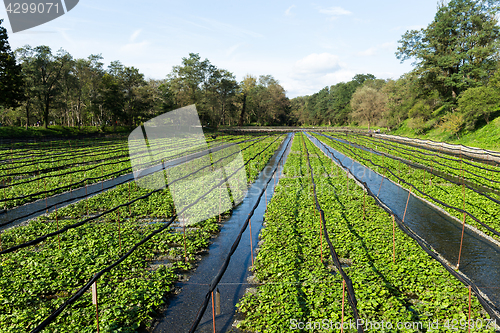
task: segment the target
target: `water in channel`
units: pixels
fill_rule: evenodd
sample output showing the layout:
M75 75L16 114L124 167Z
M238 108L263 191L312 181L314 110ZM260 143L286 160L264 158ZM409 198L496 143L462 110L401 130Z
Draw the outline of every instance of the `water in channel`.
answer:
M221 314L216 316L216 332L225 332L231 329L236 313L235 305L251 285L247 280L250 275L249 267L251 266L250 236L254 249L259 241L258 237L262 226L267 201L271 200L274 190L275 182L277 184L289 151L288 142L293 138L291 133L286 138L255 181L250 187L247 194L242 203L234 209L229 219L224 222L220 232L209 247L208 254L204 256L195 270L189 274L189 281L176 284L182 291L177 295L172 297L169 301L168 307L156 323L153 332L188 332L207 293L212 280L217 274L241 228L267 181L273 176L272 172L283 154L283 159L277 170L275 178L270 181L266 191L268 195L262 197L251 219L252 236L248 227L243 234L238 247L234 253L227 269L218 286L220 294L220 302ZM213 332L212 310L210 302L204 315L197 328L197 332Z

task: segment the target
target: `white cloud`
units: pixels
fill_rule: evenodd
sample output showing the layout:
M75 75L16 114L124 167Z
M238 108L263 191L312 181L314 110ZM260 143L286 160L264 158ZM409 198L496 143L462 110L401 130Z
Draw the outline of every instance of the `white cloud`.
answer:
M346 65L340 61L338 56L330 53L320 53L322 54L313 53L295 62L287 78L283 81L283 85L286 90L289 97L309 95L317 92L327 86L331 86L340 82L346 82L351 80L356 73L346 67Z
M130 42L134 42L140 34L142 31L142 29L137 29L139 30L134 31L130 37Z
M328 8L323 8L318 11L321 13L330 16L330 19L333 20L340 16L353 14L351 12L347 10L340 7L332 7Z
M291 5L285 12L285 16L289 16L291 17L295 15L292 13L291 12L292 9L296 7L295 5Z
M293 76L298 77L312 76L316 76L327 73L336 71L340 69L340 66L338 56L328 53L320 53L322 54L313 53L299 60L294 64L293 69Z

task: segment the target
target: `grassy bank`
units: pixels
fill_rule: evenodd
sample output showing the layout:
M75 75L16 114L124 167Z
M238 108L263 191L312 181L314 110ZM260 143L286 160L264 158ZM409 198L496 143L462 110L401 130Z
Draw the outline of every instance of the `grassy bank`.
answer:
M416 134L414 130L410 129L405 122L399 129L392 131L387 134L397 135L414 138L426 139L445 142L455 144L461 144L467 146L475 147L493 150L500 151L500 117L495 119L488 124L472 132L461 133L458 137L440 129L433 129L423 134Z

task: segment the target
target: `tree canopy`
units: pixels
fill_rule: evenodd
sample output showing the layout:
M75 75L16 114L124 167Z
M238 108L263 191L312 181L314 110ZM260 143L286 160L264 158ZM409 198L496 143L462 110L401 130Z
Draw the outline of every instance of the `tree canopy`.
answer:
M24 100L24 88L21 71L21 67L16 62L15 56L10 47L6 29L1 25L4 20L0 19L0 106L7 107L14 107L18 106L20 102Z
M500 30L496 16L499 11L496 1L458 0L450 0L447 4L441 3L433 21L424 29L407 31L399 42L399 46L396 55L402 62L413 57L417 73L425 86L429 89L437 90L446 101L454 101L461 92L471 87L482 85L492 74L496 67L498 52L498 47L497 43L500 37Z

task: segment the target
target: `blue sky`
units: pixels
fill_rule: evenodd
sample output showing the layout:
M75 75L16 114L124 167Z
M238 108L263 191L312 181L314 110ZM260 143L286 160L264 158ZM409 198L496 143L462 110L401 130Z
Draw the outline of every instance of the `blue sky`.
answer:
M162 79L190 53L198 53L216 66L233 72L240 81L244 75L273 75L285 88L289 98L314 93L326 86L349 80L356 74L370 73L380 78L396 78L412 69L410 60L402 64L394 55L398 41L406 30L425 27L433 20L437 6L437 0L370 1L182 1L80 0L79 4L64 16L40 26L15 34L11 31L5 8L1 6L0 17L5 19L3 26L9 30L9 41L13 49L26 45L49 45L55 53L61 47L77 58L83 58L93 54L102 54L106 65L115 60L120 60L124 65L136 67L149 78Z

